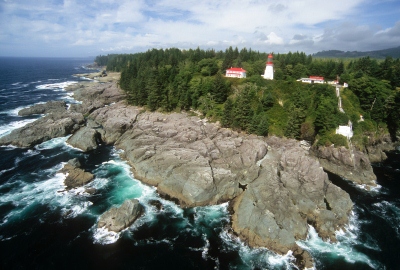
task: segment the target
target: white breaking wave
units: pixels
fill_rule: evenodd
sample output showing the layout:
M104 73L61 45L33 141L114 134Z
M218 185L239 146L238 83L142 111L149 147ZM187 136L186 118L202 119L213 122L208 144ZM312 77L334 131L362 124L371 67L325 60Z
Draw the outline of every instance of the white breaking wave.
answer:
M144 208L144 214L139 218L128 228L125 231L133 232L145 224L154 222L157 218L156 216L161 212L168 212L171 216L178 217L183 219L183 210L173 202L160 198L156 191L155 187L148 186L143 184L134 178L130 167L126 162L119 159L119 155L120 151L114 149L110 156L115 157L115 159L104 162L93 172L96 176L94 181L87 185L98 189L107 189L110 194L108 201L112 204L109 206L119 206L127 199L137 198ZM93 229L93 235L94 243L107 244L113 243L118 240L122 233L118 233L110 232L106 229L97 227ZM163 209L159 211L151 204L151 200L157 200L162 204Z
M31 183L27 183L22 180L18 180L13 183L12 188L9 192L0 197L0 204L12 203L16 208L9 212L2 221L4 223L11 219L18 218L22 218L29 213L31 209L35 208L35 205L48 205L52 211L59 208L64 218L72 218L86 211L88 207L93 203L87 200L88 194L84 191L84 187L69 190L65 190L64 182L66 175L62 173L55 173L63 167L63 162L52 168L42 172L44 175L49 174L50 178L46 180Z
M52 149L57 147L62 146L68 147L66 142L71 135L67 135L69 136L54 138L48 141L47 141L35 146L35 149L38 150L43 150Z
M112 231L110 231L103 227L104 228L97 228L97 224L95 224L93 228L93 235L94 243L105 245L114 243L119 239L122 232L117 233Z
M224 243L223 248L225 252L232 251L238 251L239 254L242 261L242 265L238 269L280 269L298 269L294 263L296 258L292 255L292 251L288 251L288 254L280 255L275 253L265 248L251 248L243 242L237 237L233 235L226 230L223 230L219 235L221 239Z
M24 119L26 120L15 121L5 125L0 126L0 137L4 136L10 133L14 130L22 127L26 125L35 121L37 119Z
M54 83L48 84L44 84L36 86L36 89L47 90L45 89L53 90L57 89L61 89L65 90L68 86L78 83L77 81L66 81L68 82Z
M0 111L1 114L6 114L10 116L18 116L18 112L23 109L26 108L30 107L28 106L20 106L22 107L18 107L13 109L2 111Z
M308 235L306 240L297 241L297 244L304 249L310 252L315 260L317 260L322 257L341 257L346 261L350 263L361 262L359 263L364 263L375 269L379 268L379 265L365 254L356 250L355 246L362 245L366 248L375 250L379 250L376 244L369 242L370 243L365 243L358 238L359 230L359 222L354 212L353 212L350 218L349 223L345 228L345 231L341 230L337 231L336 234L337 242L333 243L329 241L324 241L321 239L313 226L309 225Z

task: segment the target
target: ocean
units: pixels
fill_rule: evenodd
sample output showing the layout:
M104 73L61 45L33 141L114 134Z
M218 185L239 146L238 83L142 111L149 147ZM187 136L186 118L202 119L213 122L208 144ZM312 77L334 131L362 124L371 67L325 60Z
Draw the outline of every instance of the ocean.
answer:
M50 140L27 150L10 146L0 147L0 269L207 269L296 269L291 252L281 256L262 248L250 248L231 233L228 204L183 209L174 203L158 196L155 188L143 184L135 178L126 162L120 158L118 150L110 146L103 146L89 153L84 153L66 144L67 137ZM374 170L378 178L379 187L369 192L334 175L329 175L331 181L348 192L355 204L347 229L337 232L337 243L323 242L311 225L307 240L298 241L299 245L308 250L315 260L315 269L398 269L400 262L400 170L400 151L389 153L389 159L381 164L374 164ZM76 102L64 88L85 79L72 76L73 74L91 72L84 67L94 59L36 58L4 58L0 59L0 137L42 116L18 117L18 110L34 104L51 100L64 100L70 104ZM119 233L111 233L96 227L99 216L111 207L135 197L144 205L145 214L129 228ZM87 194L82 187L65 192L63 184L65 176L58 172L67 161L77 157L85 169L95 175L95 180L87 185L98 190L93 194ZM162 207L158 208L153 201L161 203Z

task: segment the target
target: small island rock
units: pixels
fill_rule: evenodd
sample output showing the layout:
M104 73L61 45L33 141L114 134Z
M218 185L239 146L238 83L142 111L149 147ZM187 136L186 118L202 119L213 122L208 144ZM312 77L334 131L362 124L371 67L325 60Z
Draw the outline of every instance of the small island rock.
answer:
M66 178L64 181L65 186L66 184L67 189L70 189L82 186L90 182L94 179L94 175L88 172L86 172L82 169L80 168L80 164L78 160L76 159L71 159L66 165L65 163L64 167L59 171L67 174Z
M130 199L132 200L127 200L119 207L113 207L101 215L98 222L98 228L105 227L110 231L119 232L124 229L130 226L143 212L143 208L137 199Z

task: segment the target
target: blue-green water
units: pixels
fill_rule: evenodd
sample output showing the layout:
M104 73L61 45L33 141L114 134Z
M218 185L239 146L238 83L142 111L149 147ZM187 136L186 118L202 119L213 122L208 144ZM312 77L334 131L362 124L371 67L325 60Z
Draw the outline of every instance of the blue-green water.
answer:
M50 140L31 149L22 149L9 146L0 148L0 269L51 269L55 268L100 269L294 269L291 253L281 256L264 249L251 249L230 233L228 204L182 209L174 203L159 197L155 188L147 186L134 179L129 167L119 156L118 150L104 146L87 154L66 145L66 137ZM323 243L311 226L308 240L298 242L314 256L317 269L396 269L400 261L396 253L400 246L399 220L400 216L399 153L392 153L388 161L375 167L381 187L373 191L366 191L331 175L331 180L349 193L355 204L351 221L346 231L338 232L338 243ZM71 74L88 72L82 67L92 59L50 59L0 58L0 136L39 117L17 117L18 110L33 104L50 100L65 100L70 103L75 102L64 90L65 86L81 80ZM131 227L118 234L105 231L96 227L99 216L111 207L120 204L127 198L138 198L145 208L145 214ZM78 158L86 170L95 174L95 180L87 186L98 190L93 194L88 194L83 187L65 192L63 184L64 175L57 172L70 158ZM162 204L161 210L154 205L155 200Z

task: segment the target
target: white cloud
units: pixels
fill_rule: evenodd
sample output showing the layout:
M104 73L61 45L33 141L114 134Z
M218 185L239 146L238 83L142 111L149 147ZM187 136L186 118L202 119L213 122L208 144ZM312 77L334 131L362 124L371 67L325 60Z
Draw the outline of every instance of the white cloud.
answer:
M58 3L50 0L35 0L37 1L0 2L0 52L11 54L27 47L21 44L22 39L31 42L33 51L38 46L37 52L42 52L47 43L55 43L62 53L63 48L75 48L76 52L103 50L125 51L156 47L187 46L223 49L227 46L251 47L265 51L273 51L303 50L309 53L324 49L339 49L348 50L377 47L386 45L400 44L400 22L387 29L380 29L365 23L357 22L356 18L361 6L369 4L369 0L338 0L334 1L306 0L300 1L278 0L223 0L219 1L211 0L155 0L151 1L139 0L105 0L89 1L67 0Z

